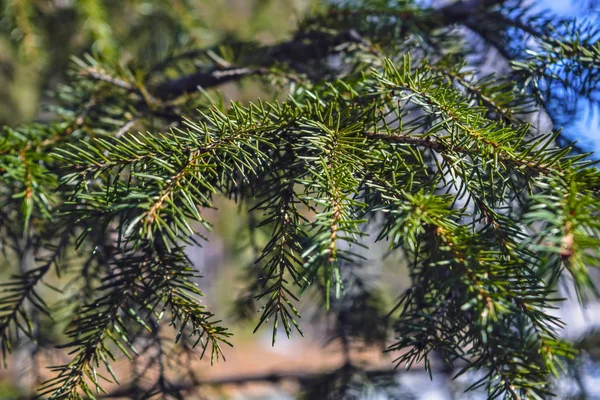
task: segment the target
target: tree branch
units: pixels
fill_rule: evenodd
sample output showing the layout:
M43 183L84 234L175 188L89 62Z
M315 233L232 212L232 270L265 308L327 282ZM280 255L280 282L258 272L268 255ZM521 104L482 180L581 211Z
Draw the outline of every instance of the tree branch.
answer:
M355 43L369 46L357 31L351 29L334 34L323 32L312 31L289 40L272 46L262 46L257 49L258 57L255 63L256 67L246 66L228 66L224 68L222 64L207 71L201 71L162 83L153 92L154 96L161 99L178 97L186 93L196 91L198 87L207 88L212 87L253 75L265 75L273 73L267 67L280 63L291 65L317 59L321 59L341 51L340 46L346 43ZM198 57L203 52L191 52L181 56ZM285 74L286 78L295 81L300 81L296 77ZM170 62L166 61L159 64L163 69ZM173 60L180 59L177 55ZM120 82L114 82L121 87Z
M166 82L157 87L155 91L155 96L162 98L169 98L178 97L188 92L196 91L198 87L207 88L238 80L244 77L261 73L261 69L249 68L228 68L224 69L216 69L206 72L199 72Z
M344 364L341 368L334 371L319 371L313 372L299 371L277 372L262 374L242 375L211 379L196 382L173 384L170 389L174 392L183 392L193 390L203 386L235 386L244 385L252 383L261 383L276 384L286 381L309 382L338 371L344 368L348 368L348 364ZM376 369L364 370L365 375L371 379L381 377L398 375L399 374L421 374L425 371L414 369L407 370L401 369L382 368ZM143 389L137 386L130 386L99 397L103 399L129 397L140 393ZM443 366L438 368L430 368L435 372L444 375L450 374L453 371Z
M479 14L484 9L500 5L507 0L463 0L449 4L438 9L437 12L445 21L456 23L462 22L469 17Z
M245 77L253 75L265 75L270 73L267 67L279 63L293 65L316 59L322 59L341 51L342 45L353 43L368 47L372 51L370 44L355 29L348 29L335 34L319 31L312 31L299 35L291 40L279 43L273 46L262 46L257 49L258 57L256 67L246 66L217 65L211 69L200 71L161 83L151 93L157 99L163 99L176 98L185 94L196 91L199 87L206 88L214 87L228 82L237 81ZM455 3L442 7L434 12L444 24L464 23L472 29L471 25L467 19L480 13L484 9L501 4L506 0L468 0ZM130 92L139 93L139 89L124 80L112 77L95 69L90 69L86 71L92 78L112 84ZM184 58L193 58L208 52L208 50L188 52L157 64L151 71L163 70L170 62Z
M400 144L409 144L428 148L438 153L444 153L455 152L470 155L475 155L475 150L462 146L451 146L443 140L429 136L423 137L392 135L386 133L366 132L364 137ZM520 167L524 167L536 173L547 175L551 174L553 170L548 166L542 165L526 159L519 159L502 152L498 153L498 159L510 165Z

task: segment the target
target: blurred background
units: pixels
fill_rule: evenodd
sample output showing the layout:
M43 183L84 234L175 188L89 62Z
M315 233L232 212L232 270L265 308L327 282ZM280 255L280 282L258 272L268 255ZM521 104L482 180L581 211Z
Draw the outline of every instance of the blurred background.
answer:
M52 108L58 101L53 93L67 81L72 65L71 57L90 53L125 64L155 65L178 49L205 48L224 41L251 40L268 44L289 38L302 17L319 7L319 0L134 0L130 1L108 0L102 2L83 0L0 0L0 125L15 126L33 121L46 122L56 118ZM321 296L309 292L303 299L301 324L305 337L295 334L290 341L282 333L271 347L271 329L263 329L252 335L257 318L243 319L234 305L243 287L243 271L256 257L248 243L252 223L233 201L222 199L210 218L215 227L204 247L190 248L189 253L204 277L200 282L210 309L225 320L224 325L232 327L234 348L226 350L227 361L211 366L207 360L193 362L195 375L204 382L201 395L206 398L259 399L292 399L302 392L310 399L311 386L327 385L327 372L339 368L344 361L341 343L329 341L330 318L318 311ZM571 365L571 374L557 382L559 398L600 399L600 336L595 332L600 322L600 308L597 303L579 304L565 283L562 294L568 299L557 312L568 324L564 334L582 349L582 356ZM482 398L482 393L464 394L466 380L451 381L449 372L441 368L432 381L419 365L408 372L399 371L393 375L394 390L389 390L388 383L363 388L356 398L417 398L421 399ZM400 256L383 257L386 245L369 252L369 276L389 309L397 296L410 285L406 266ZM600 151L600 114L595 107L582 101L578 118L564 122L568 138L577 141L585 151ZM8 367L0 371L0 399L18 399L31 384L31 369L37 366L17 355ZM219 87L224 98L245 101L275 94L266 92L261 84L244 81ZM352 362L367 366L370 371L389 371L393 357L383 354L380 347L357 349ZM596 19L596 13L567 0L546 0L538 6L552 8L557 14ZM13 268L8 260L0 259L0 273L5 277ZM126 377L131 366L125 362L118 364L117 375ZM51 365L54 356L51 350L42 355L42 365ZM61 331L47 331L50 343L52 336L60 337ZM421 3L438 5L441 1L425 1Z

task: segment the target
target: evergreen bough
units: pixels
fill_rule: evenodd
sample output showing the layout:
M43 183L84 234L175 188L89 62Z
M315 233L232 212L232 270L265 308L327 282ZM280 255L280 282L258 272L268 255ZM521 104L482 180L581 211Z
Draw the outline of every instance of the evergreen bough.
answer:
M384 343L400 368L422 363L430 370L434 354L459 373L479 371L470 389L485 387L490 398L546 398L553 392L552 375L559 376L576 351L558 335L564 323L550 312L558 303L557 285L570 278L581 297L597 295L587 268L600 265L600 174L588 156L565 144L559 129L542 130L530 116L548 113L556 125L574 113L572 98L598 101L600 55L597 27L537 12L519 0L464 1L429 9L409 0L333 2L306 18L289 41L268 46L239 42L208 49L184 49L153 65L117 65L113 50L79 59L67 85L57 93L55 122L5 128L0 141L0 244L10 258L19 261L20 273L4 280L0 309L0 342L4 359L26 337L41 344L40 323L67 323L69 363L52 367L55 377L41 385L39 395L53 399L93 398L103 391L103 380L118 380L111 367L120 352L138 362L154 345L161 374L150 389L134 381L121 394L141 399L157 393L177 397L180 387L163 376L163 358L198 350L216 360L224 357L232 340L228 329L201 303L196 281L199 275L184 249L203 239L202 231L212 226L204 215L222 195L247 208L257 231L267 231L269 239L247 271L246 292L236 303L241 315L260 305L258 327L271 325L274 343L278 329L302 332L298 308L302 293L315 284L323 294L323 307L336 316L337 337L348 351L350 342ZM390 252L403 252L410 265L410 287L392 310L384 310L377 291L362 280L360 271L369 268L362 249L375 240L387 242ZM350 397L349 386L375 380L378 375L348 364L307 391L307 396ZM256 79L284 94L278 100L222 103L213 87L243 79ZM52 271L70 278L58 291L59 304L48 305L38 291ZM507 65L498 75L480 70L492 48ZM158 333L165 328L175 330L175 343L166 344ZM103 46L111 50L112 41L102 35L101 23L96 30Z

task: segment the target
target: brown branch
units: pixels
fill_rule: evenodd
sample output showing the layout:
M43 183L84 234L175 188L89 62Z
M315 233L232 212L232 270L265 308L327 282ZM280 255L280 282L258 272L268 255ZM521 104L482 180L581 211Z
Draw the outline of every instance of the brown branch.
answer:
M394 135L383 133L377 133L367 132L363 135L370 139L380 140L400 144L406 144L426 147L440 154L446 154L454 152L474 156L476 155L476 150L462 146L452 146L444 140L440 138L434 138L430 136L422 137ZM552 174L553 170L551 167L539 164L533 161L515 158L504 152L498 152L498 159L509 165L520 167L524 167L535 173L546 175Z
M206 88L217 86L229 82L239 80L244 77L261 73L261 69L251 68L229 68L225 69L217 69L207 72L199 72L166 82L157 87L155 91L155 95L160 98L171 98L178 97L186 93L196 91L199 87Z
M105 82L110 84L121 88L126 90L130 92L137 93L138 89L136 88L128 82L123 80L119 78L114 77L101 71L94 67L90 67L81 72L81 74L89 76L95 80Z
M438 72L450 82L460 86L463 88L488 109L496 113L506 122L515 126L524 123L516 117L511 109L503 107L495 101L495 99L484 94L482 90L475 85L461 73L437 67L431 67L432 71Z
M347 30L335 34L313 31L290 40L273 46L262 46L255 50L259 53L257 67L245 66L230 66L223 68L223 65L219 65L207 71L201 71L162 83L155 89L154 94L157 98L176 98L186 93L196 91L198 87L209 88L233 81L237 81L248 76L274 74L267 67L280 63L291 65L317 59L322 59L332 54L340 52L339 46L345 43L357 43L363 45L368 45L364 39L354 30ZM187 56L194 57L201 55L203 51L185 53L175 58L176 59ZM287 79L298 82L298 78L292 75L284 74ZM160 66L165 67L169 62L162 62Z
M211 68L161 83L152 92L154 102L159 103L161 99L177 98L187 93L195 92L199 87L204 88L214 87L228 82L237 81L248 76L273 73L267 67L280 63L294 67L309 60L322 59L341 51L341 45L354 43L367 48L368 51L373 52L372 46L354 28L334 33L319 31L310 31L297 36L290 40L271 46L259 46L254 53L257 53L255 67L249 65L237 66L219 64ZM433 10L434 19L442 25L463 24L483 36L469 19L478 15L485 9L501 4L506 0L464 0ZM109 83L130 92L148 96L143 90L123 80L109 75L93 67L84 71L91 77L97 80ZM155 72L161 70L174 61L185 58L194 58L208 53L211 50L197 50L178 55L157 64L150 71ZM296 77L285 75L289 80L297 81Z
M188 383L180 383L171 385L171 389L172 393L189 391L205 386L239 386L254 383L278 384L287 381L294 381L302 383L313 381L340 371L345 368L347 370L349 365L345 364L333 371L328 370L307 372L308 371L291 371L260 374L240 375L223 377ZM411 369L410 370L385 368L363 370L365 375L371 379L381 377L400 375L425 373L421 370ZM103 399L128 397L143 392L144 389L138 386L129 386L98 397ZM443 366L436 369L431 369L440 374L449 375L452 371ZM357 368L350 365L350 367Z
M258 55L256 67L248 65L244 66L218 65L208 70L201 71L161 83L151 92L157 102L161 99L177 98L187 93L195 92L199 87L204 88L214 87L228 82L237 81L248 76L270 74L269 66L280 63L288 65L294 68L298 63L302 64L309 60L322 59L341 51L341 45L353 43L367 48L367 50L373 52L372 46L354 28L336 33L332 33L320 31L311 31L298 36L288 41L282 42L273 46L260 46L255 51ZM437 21L441 21L442 25L461 23L466 23L469 18L476 15L486 8L501 4L505 0L468 0L448 5L433 11ZM91 68L85 71L92 78L109 83L133 93L144 94L140 89L121 79L113 77L95 68ZM155 72L164 68L174 61L184 58L192 58L207 54L209 50L197 50L175 56L156 65L150 70ZM289 80L298 81L294 76L285 75Z
M153 204L150 209L146 212L145 221L147 225L151 225L155 220L163 205L176 191L178 186L180 185L180 181L185 179L186 174L191 167L196 163L200 151L195 151L190 157L188 162L184 165L182 169L169 179L167 185L162 191L160 196Z

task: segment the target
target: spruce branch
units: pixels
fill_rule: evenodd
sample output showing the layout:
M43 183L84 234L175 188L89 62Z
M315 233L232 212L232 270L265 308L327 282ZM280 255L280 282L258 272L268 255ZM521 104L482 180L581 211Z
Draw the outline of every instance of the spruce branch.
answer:
M291 324L302 336L302 332L295 318L300 318L300 315L292 301L298 302L299 300L289 287L293 284L299 285L300 273L298 269L302 264L300 257L302 250L300 243L304 235L299 224L304 219L297 210L298 199L294 191L294 180L288 177L289 181L282 181L281 192L275 193L273 197L267 197L255 207L264 210L266 217L258 227L269 224L274 224L272 238L264 248L256 263L264 263L264 277L260 277L262 281L261 293L256 294L255 299L268 298L268 302L261 308L262 314L255 330L259 329L262 324L274 317L272 343L275 343L276 335L279 321L282 321L287 337L291 335ZM278 175L274 174L271 182L274 186L280 184Z
M573 277L580 296L597 295L589 269L599 264L598 193L600 174L584 155L570 156L572 146L557 147L558 131L543 132L523 122L527 114L543 106L556 124L573 114L574 98L597 101L598 31L571 20L536 14L521 1L466 0L431 9L405 0L390 3L340 2L305 19L290 39L271 45L226 41L208 49L168 49L156 65L146 65L141 56L124 67L85 56L55 100L59 123L30 125L6 130L0 142L0 247L11 258L15 253L25 267L32 254L48 256L3 284L11 291L1 300L0 329L3 358L21 335L38 337L39 321L28 314L29 305L62 321L69 317L70 361L53 369L57 375L43 386L40 394L67 400L100 395L119 351L137 363L148 361L121 393L133 396L174 395L208 381L172 382L166 376L168 354L192 356L194 348L218 361L232 334L201 301L200 276L185 252L213 224L204 218L225 196L250 213L260 237L252 245L256 260L245 276L246 291L262 305L256 329L272 321L274 343L280 323L288 336L299 328L301 294L315 283L332 328L329 340L340 343L345 362L338 370L298 376L306 397L346 396L380 376L351 364L357 345L384 344L393 325L396 337L387 350L399 352L394 363L436 370L435 356L459 374L482 370L469 389L485 388L489 397L530 398L550 396L552 375L560 375L575 351L559 337L563 322L549 311L557 305L557 287L565 277ZM403 252L409 262L409 286L386 320L383 297L360 273L372 269L361 250L373 229L376 241L387 241L390 252ZM286 100L223 104L218 86L259 77L269 95L284 88ZM478 70L485 58L471 57L477 48L457 25L469 27L511 61L508 76L488 75ZM53 267L70 278L56 307L50 310L38 288ZM115 30L103 31L99 24L111 10L93 7L87 10L98 45L112 47ZM233 378L230 382L287 380L286 374ZM82 256L69 258L69 268L58 268L62 253ZM156 372L159 377L144 385L145 376ZM381 371L391 381L394 372ZM181 30L189 21L174 24Z

